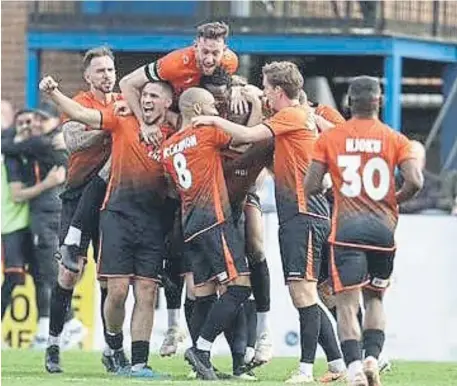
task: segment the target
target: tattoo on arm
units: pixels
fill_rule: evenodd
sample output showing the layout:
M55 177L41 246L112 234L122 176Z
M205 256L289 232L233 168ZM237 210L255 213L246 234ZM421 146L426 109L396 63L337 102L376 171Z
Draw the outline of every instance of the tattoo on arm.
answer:
M65 143L70 153L76 152L90 147L104 140L106 136L105 132L98 130L86 130L86 125L79 122L73 121L69 121L62 125Z

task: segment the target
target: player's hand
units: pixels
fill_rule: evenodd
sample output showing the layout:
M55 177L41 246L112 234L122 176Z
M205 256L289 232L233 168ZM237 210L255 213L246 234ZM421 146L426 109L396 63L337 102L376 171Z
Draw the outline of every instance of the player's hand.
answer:
M58 83L50 76L46 76L40 81L39 86L39 88L41 92L48 94L50 94L58 88Z
M144 123L143 122L140 129L141 137L144 142L157 148L161 146L160 145L163 139L162 133L159 126L155 125L148 125Z
M51 188L60 185L64 183L66 178L66 171L64 167L62 166L53 166L51 170L48 173L43 181L43 182L47 184L49 188Z
M114 114L120 116L129 116L133 114L133 113L128 104L127 101L123 100L119 100L114 103Z
M192 118L191 122L194 127L201 126L212 126L216 125L217 121L216 116L200 116Z
M245 114L249 112L249 106L248 102L246 98L243 94L243 87L237 86L236 87L232 87L231 91L230 108L231 112L237 115L241 115Z
M52 142L53 149L58 150L62 150L66 149L66 146L64 136L62 132L60 132L53 137Z
M247 85L242 88L241 92L244 97L248 102L253 103L260 103L263 95L263 92L257 87L253 85Z

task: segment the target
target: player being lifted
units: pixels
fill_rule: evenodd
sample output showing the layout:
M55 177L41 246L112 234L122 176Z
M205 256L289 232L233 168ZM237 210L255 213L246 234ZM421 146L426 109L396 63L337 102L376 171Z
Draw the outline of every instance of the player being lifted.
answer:
M198 117L194 119L194 125L214 125L221 128L233 137L234 141L242 143L258 142L270 138L274 138L275 149L274 155L275 190L279 221L279 238L284 277L289 289L292 300L299 313L301 346L301 355L299 371L288 379L287 383L304 383L313 381L313 365L316 351L321 314L317 301L316 281L319 270L320 254L330 229L328 204L322 194L308 199L303 184L304 179L311 160L311 154L317 134L315 128L312 113L307 106L301 106L298 99L303 86L303 78L295 64L288 62L274 62L263 67L263 77L264 93L271 107L276 113L262 124L248 128L214 116Z
M172 52L156 61L140 67L120 80L120 87L133 112L139 121L147 139L151 140L154 145L158 145L161 140L160 132L150 125L146 125L141 115L141 109L139 103L139 97L140 91L147 82L165 81L172 84L176 98L185 90L199 85L201 76L212 74L218 66L222 66L231 74L235 73L238 67L238 56L225 45L229 32L229 28L225 23L213 22L200 25L197 29L196 39L193 45Z
M308 195L318 194L325 172L330 172L333 182L334 204L332 230L329 240L331 245L330 258L331 278L336 298L339 330L342 350L348 369L348 378L352 386L381 386L377 359L383 347L385 318L383 307L383 294L387 287L392 273L395 250L394 234L398 219L397 204L412 197L421 188L423 179L421 171L413 157L408 139L381 122L378 118L381 95L379 80L366 76L361 76L353 80L348 90L352 119L321 135L315 146L313 160L305 181L305 188ZM361 291L363 293L366 310L362 336L357 318ZM394 178L397 165L406 181L396 194ZM362 362L362 340L366 359Z

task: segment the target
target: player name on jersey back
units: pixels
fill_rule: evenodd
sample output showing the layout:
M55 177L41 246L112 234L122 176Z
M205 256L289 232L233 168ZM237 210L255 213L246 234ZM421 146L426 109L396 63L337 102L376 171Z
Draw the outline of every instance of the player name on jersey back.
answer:
M382 141L378 139L354 138L346 138L346 152L351 153L359 152L366 153L381 153L382 149Z
M196 135L191 135L188 137L186 137L177 143L170 146L164 148L163 153L164 158L167 158L174 155L178 153L182 153L185 150L194 147L198 145L198 141Z

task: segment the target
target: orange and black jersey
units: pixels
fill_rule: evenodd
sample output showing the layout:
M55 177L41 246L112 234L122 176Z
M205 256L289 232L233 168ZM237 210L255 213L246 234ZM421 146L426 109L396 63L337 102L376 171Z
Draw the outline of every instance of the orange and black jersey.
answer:
M259 175L264 168L271 165L273 158L274 140L266 140L254 144L242 154L230 149L223 152L223 169L230 201L233 206L243 203L249 191L253 188Z
M172 84L176 94L179 95L185 90L191 87L199 86L202 74L197 62L195 49L192 45L185 48L174 51L156 61L151 63L145 67L145 72L148 79L153 82L160 81L166 81ZM230 74L234 74L238 67L238 57L233 51L226 49L223 55L221 66L225 68Z
M115 115L112 109L101 110L102 118L102 128L111 132L112 138L112 158L111 173L104 204L102 209L124 212L147 213L162 205L167 192L165 175L161 164L159 152L153 152L140 138L140 125L134 116L123 117Z
M304 188L305 176L312 159L313 146L317 138L316 129L308 127L310 108L299 106L291 106L283 109L263 123L272 131L274 138L274 164L276 204L280 223L284 222L299 213L325 218L329 218L329 210L327 201L321 193L308 198Z
M351 224L354 218L370 216L392 232L396 229L398 218L398 212L395 194L395 167L413 156L410 149L410 142L405 136L395 131L377 119L357 119L353 118L337 127L322 134L316 143L314 150L313 159L326 165L332 177L334 201L332 232L329 241L338 244L339 229L344 225Z
M339 113L339 111L328 105L320 104L316 104L314 112L315 114L320 116L326 120L336 125L343 123L346 121L343 116Z
M68 162L67 185L70 188L76 188L81 186L88 182L93 177L94 177L107 161L111 153L111 142L107 140L107 143L102 143L96 144L88 148L70 154ZM105 104L96 99L92 92L88 91L79 93L72 99L81 105L88 108L100 110L107 108L112 108L115 102L122 99L121 94L113 93L113 97L109 103ZM67 122L68 118L64 115L62 120ZM93 129L87 126L88 131Z
M176 185L181 198L182 220L184 237L186 242L190 240L197 235L225 221L231 216L230 206L223 171L221 157L221 150L229 145L231 137L215 127L209 126L204 126L196 128L189 127L174 134L162 144L161 152L163 165L166 171L171 177Z

